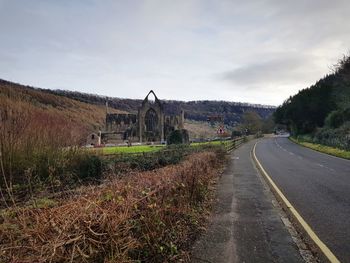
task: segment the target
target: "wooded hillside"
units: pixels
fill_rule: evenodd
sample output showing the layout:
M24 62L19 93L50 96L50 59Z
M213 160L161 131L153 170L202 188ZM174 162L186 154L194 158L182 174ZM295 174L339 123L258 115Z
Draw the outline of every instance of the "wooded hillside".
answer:
M326 76L318 81L310 87L302 90L295 95L286 100L276 111L274 115L275 122L288 125L293 135L300 135L307 134L312 137L315 142L347 149L350 149L350 57L344 57L335 68L334 72Z
M255 111L264 119L269 118L276 108L272 106L236 102L218 101L211 101L207 100L201 101L189 101L189 102L170 100L164 100L160 98L164 103L165 109L165 113L170 115L179 114L181 109L185 111L187 119L195 121L207 121L207 117L213 115L222 114L226 125L233 125L241 122L243 113L247 111ZM110 107L121 110L136 113L138 108L141 104L143 100L133 99L125 99L102 96L77 92L58 90L44 90L47 92L75 99L76 100L97 105L105 105L107 99Z

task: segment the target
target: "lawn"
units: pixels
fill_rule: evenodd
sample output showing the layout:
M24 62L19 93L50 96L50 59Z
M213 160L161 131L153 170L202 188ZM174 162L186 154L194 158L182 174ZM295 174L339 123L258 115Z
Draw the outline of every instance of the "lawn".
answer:
M289 137L290 140L301 145L312 149L320 152L335 156L346 159L350 159L350 151L346 151L338 148L327 146L319 144L302 141L296 139L291 137Z
M106 155L115 154L132 153L136 153L153 152L158 151L164 148L166 146L164 145L136 145L138 146L133 146L129 147L125 146L115 146L111 147L95 148L96 151L101 152ZM202 142L190 143L191 147L195 147L207 145L218 145L223 144L226 146L230 143L232 143L232 141L213 141L209 142Z
M201 142L197 142L191 143L191 146L197 147L195 146L210 145L217 145L224 144L225 146L233 142L230 140L226 140L228 141L217 141Z
M108 155L108 154L129 153L136 153L149 152L153 152L161 150L164 146L165 145L140 145L138 146L129 146L131 147L123 146L105 147L100 149L104 155L105 154Z

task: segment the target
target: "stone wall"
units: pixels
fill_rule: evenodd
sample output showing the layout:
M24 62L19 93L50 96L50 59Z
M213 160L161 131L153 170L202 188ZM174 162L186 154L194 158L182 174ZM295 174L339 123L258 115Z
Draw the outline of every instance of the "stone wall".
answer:
M137 121L137 115L135 114L107 114L106 117L106 130L109 131L122 132L129 128L130 128L136 125Z

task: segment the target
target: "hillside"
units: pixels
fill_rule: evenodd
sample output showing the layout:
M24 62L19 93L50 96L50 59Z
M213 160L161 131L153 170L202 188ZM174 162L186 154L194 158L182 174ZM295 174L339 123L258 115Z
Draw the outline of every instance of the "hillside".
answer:
M185 112L185 118L194 121L202 121L206 122L208 116L219 114L222 114L226 125L234 125L241 122L243 113L247 111L255 111L264 119L268 118L274 111L276 107L270 106L237 102L217 101L210 101L206 100L202 101L189 101L189 102L170 100L166 100L160 98L164 103L166 114L179 114L182 108ZM62 90L42 90L46 92L70 98L83 102L99 105L105 105L107 99L110 107L117 109L135 113L143 100L114 98L110 97Z
M299 91L296 95L292 96L279 107L277 109L274 115L275 122L278 123L286 124L294 136L307 135L314 142L334 146L345 149L350 149L350 57L344 57L338 64L333 72L318 81L310 87Z
M185 120L184 128L187 130L188 130L190 138L193 139L212 138L217 136L217 128L213 127L206 122L197 121L189 120Z
M32 112L33 115L44 114L38 119L46 119L55 120L63 125L60 131L65 131L66 136L70 137L74 133L75 140L83 143L88 133L94 131L104 128L105 116L105 104L108 99L109 111L117 113L125 113L127 112L136 113L138 108L141 104L142 100L113 98L109 97L70 91L52 90L31 87L18 84L3 80L0 80L0 109L4 109L6 103L11 107L20 106L26 108L25 112ZM216 130L209 126L207 122L208 116L222 114L226 125L233 126L241 123L244 112L253 111L259 114L263 119L267 119L274 112L275 108L270 106L258 105L243 103L220 101L191 101L187 102L170 100L161 100L163 101L166 114L179 114L181 109L185 110L186 123L185 127L189 130L192 137L215 136Z
M37 115L43 114L42 118L48 117L51 120L65 121L67 125L67 129L74 129L78 127L82 132L81 136L85 138L86 133L100 129L104 126L105 120L105 106L87 103L79 101L66 97L57 95L38 89L10 82L4 80L0 80L0 111L5 112L7 104L13 111L16 107L18 111L22 111L27 113L31 112ZM112 109L113 112L126 112L121 110Z

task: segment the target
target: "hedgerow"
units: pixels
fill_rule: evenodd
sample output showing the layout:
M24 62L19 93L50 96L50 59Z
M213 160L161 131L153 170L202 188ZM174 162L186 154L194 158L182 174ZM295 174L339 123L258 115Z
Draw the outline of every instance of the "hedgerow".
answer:
M191 154L186 160L176 165L171 165L151 171L141 172L133 172L127 176L114 179L104 185L87 187L82 190L80 195L58 201L53 207L37 208L15 208L4 210L0 217L0 261L9 262L171 262L188 261L188 249L193 239L202 227L218 173L218 168L222 162L222 158L212 151Z

